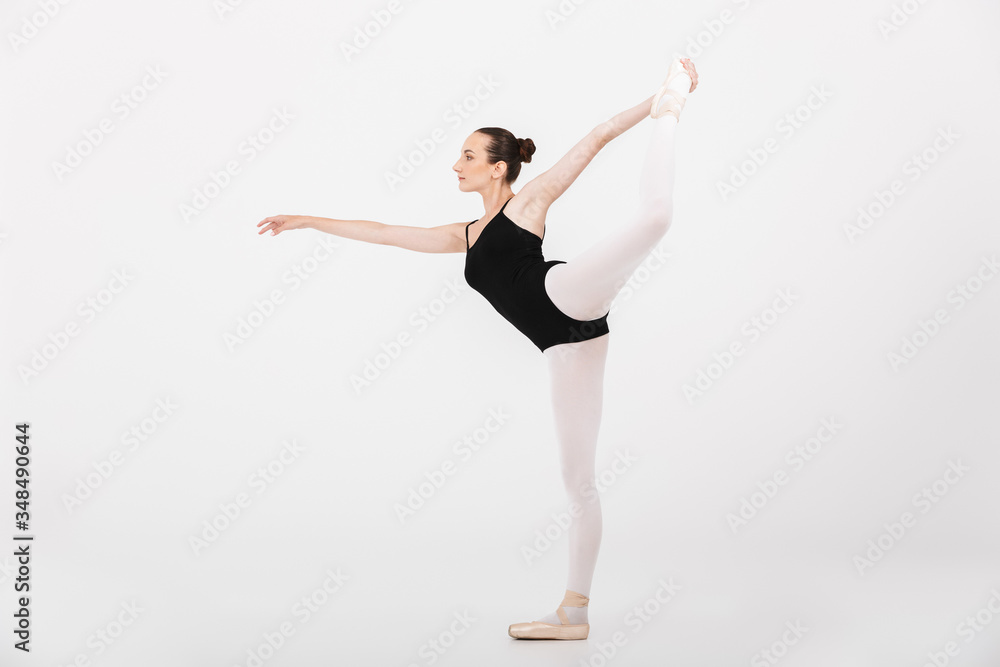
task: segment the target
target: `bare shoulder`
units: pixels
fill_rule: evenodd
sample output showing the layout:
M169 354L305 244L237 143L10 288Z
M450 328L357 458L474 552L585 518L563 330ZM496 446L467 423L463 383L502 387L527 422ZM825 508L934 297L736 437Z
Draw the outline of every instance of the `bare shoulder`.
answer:
M451 238L451 247L455 248L454 252L466 252L466 235L468 227L472 221L460 222L442 225L439 229L449 234Z
M508 218L516 224L542 238L548 209L545 198L542 192L540 183L535 179L523 187L510 201L504 210Z

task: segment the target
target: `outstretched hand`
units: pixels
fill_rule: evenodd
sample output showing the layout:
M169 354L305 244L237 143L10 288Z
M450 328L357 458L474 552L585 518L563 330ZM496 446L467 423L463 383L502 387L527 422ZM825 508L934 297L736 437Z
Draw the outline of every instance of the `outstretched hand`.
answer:
M266 218L257 224L258 227L264 226L257 234L263 234L270 230L275 236L284 231L303 228L304 226L304 217L295 215L279 215Z
M693 63L689 58L682 58L680 59L692 83L689 93L694 91L698 84L698 77L697 72Z

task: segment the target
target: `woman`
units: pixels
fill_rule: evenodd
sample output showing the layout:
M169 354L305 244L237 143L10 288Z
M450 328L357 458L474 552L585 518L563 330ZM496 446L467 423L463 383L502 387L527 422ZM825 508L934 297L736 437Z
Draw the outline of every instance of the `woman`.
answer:
M467 138L455 166L460 191L481 194L486 215L470 223L455 223L429 228L389 225L363 220L339 220L302 216L278 215L260 221L260 235L270 230L273 236L292 229L311 228L346 238L426 252L466 252L465 279L547 356L551 375L551 394L561 458L563 480L570 500L580 508L569 532L569 569L566 595L556 611L538 620L509 626L510 637L541 639L585 639L589 633L587 605L602 532L602 516L598 494L585 493L594 484L596 447L602 409L603 379L609 334L606 318L613 299L637 267L665 234L672 220L673 160L673 135L687 96L697 86L697 72L689 59L676 57L658 94L600 124L547 171L530 181L515 195L511 189L523 163L530 161L535 149L532 139L517 139L507 129L481 128ZM640 206L633 219L569 262L543 259L541 248L547 209L575 180L603 146L648 116L657 119L640 178Z

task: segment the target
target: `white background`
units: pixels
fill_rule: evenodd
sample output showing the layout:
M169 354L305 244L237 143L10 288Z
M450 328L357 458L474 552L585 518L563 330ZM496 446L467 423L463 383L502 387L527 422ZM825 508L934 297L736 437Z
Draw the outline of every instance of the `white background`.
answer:
M262 645L265 665L430 665L433 640L448 646L439 665L764 665L768 646L789 666L919 667L954 641L958 667L996 665L1000 648L1000 592L996 434L999 281L984 262L1000 256L996 211L1000 8L994 2L710 2L403 2L392 16L388 4L248 1L224 13L210 2L137 3L120 1L59 4L17 1L3 5L0 272L4 356L0 485L7 547L0 550L4 627L14 612L14 425L31 423L32 653L23 655L5 630L1 663L15 665L253 665ZM606 478L604 539L591 596L591 637L584 643L510 640L506 626L553 612L565 589L566 538L552 516L565 511L543 355L463 282L463 254L421 254L304 231L259 237L256 222L281 212L429 227L479 218L482 199L459 194L452 169L464 139L479 126L502 126L539 145L514 190L549 167L592 127L655 93L675 51L693 57L701 77L676 133L675 222L661 246L670 261L641 268L613 311L598 468ZM639 169L653 121L647 120L611 143L549 212L545 258L569 260L635 211ZM450 460L456 471L404 522L395 507ZM816 436L824 419L842 426L799 470L785 456ZM485 426L492 409L508 417L470 458L453 447ZM913 501L954 463L966 469L931 505ZM264 487L251 478L293 442L301 451ZM767 310L782 289L796 298L775 322ZM420 164L395 187L385 178L413 155ZM264 639L287 622L295 632L270 653ZM324 602L305 622L294 606L312 594ZM230 160L240 168L221 189L208 185ZM428 157L413 152L439 128L444 139ZM759 507L743 526L731 523L745 498ZM221 512L243 492L251 501L230 521ZM715 376L701 395L684 394L701 372ZM344 50L366 26L375 36L357 53ZM282 299L265 318L252 313L277 289ZM380 353L402 333L411 337L391 361ZM877 197L899 180L902 192L882 211ZM382 367L360 390L352 381L371 362ZM754 316L771 322L755 341L744 332ZM717 360L737 340L746 350L724 368ZM859 566L871 542L887 547L877 562ZM897 539L886 532L907 511L915 518ZM337 571L347 580L332 595L317 591ZM680 587L667 603L655 601L662 580ZM252 134L268 141L252 158L242 147ZM142 609L127 628L116 624L129 603ZM851 235L860 207L879 214ZM426 328L410 318L423 307L437 313ZM69 171L57 169L72 151L88 153ZM783 470L788 483L752 496ZM275 109L293 118L269 135ZM86 145L105 117L113 130ZM978 633L959 625L982 610ZM234 344L241 320L258 324ZM912 159L925 153L932 162L914 173ZM786 633L786 623L808 628L801 638ZM191 216L197 192L213 195ZM769 138L777 148L754 166ZM377 30L373 11L392 18ZM136 107L119 115L122 94ZM626 452L630 467L609 467Z

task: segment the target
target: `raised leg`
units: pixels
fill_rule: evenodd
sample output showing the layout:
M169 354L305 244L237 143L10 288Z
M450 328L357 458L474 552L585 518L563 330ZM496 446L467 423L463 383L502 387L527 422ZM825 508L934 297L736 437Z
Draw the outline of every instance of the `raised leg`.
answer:
M672 222L674 175L674 136L678 120L672 114L651 121L654 125L650 142L642 167L639 186L639 207L632 219L580 254L565 263L553 266L546 275L545 286L547 293L557 307L572 318L583 320L598 318L608 312L614 299L633 273L665 234ZM671 83L670 88L686 94L691 84L687 73L681 73Z

